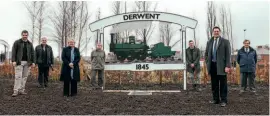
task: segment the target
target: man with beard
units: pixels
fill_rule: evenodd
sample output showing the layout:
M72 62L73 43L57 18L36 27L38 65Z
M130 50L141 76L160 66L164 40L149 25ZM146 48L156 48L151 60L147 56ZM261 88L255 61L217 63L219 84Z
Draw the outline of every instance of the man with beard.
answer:
M21 32L22 38L20 39L15 41L12 48L12 63L15 69L15 74L14 91L11 97L14 97L20 94L24 95L28 93L25 92L25 86L29 72L31 67L28 66L30 66L34 67L35 65L35 52L32 44L28 39L28 31L24 30Z

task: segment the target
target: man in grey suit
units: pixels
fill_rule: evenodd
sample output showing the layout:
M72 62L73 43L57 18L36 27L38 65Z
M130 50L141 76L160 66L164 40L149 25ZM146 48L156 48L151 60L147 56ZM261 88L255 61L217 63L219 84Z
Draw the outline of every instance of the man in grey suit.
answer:
M231 65L230 57L231 55L231 51L230 42L220 36L220 28L218 27L214 27L213 30L213 36L207 43L205 55L206 65L207 63L208 74L210 74L211 78L211 84L213 97L213 101L210 101L210 103L217 104L221 103L221 107L225 107L227 103L227 92L228 94L227 85L227 73L229 73ZM221 96L221 101L220 99Z

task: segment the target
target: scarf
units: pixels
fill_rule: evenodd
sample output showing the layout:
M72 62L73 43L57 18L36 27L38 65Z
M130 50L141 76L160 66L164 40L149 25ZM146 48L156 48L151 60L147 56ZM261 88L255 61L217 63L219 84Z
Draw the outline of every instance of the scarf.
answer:
M71 48L71 62L75 61L74 60L74 48ZM73 69L71 69L71 79L73 79Z

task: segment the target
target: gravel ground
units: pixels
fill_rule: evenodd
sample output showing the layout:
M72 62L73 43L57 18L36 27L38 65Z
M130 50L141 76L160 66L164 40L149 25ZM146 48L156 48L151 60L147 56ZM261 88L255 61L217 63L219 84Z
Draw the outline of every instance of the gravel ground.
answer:
M98 115L140 115L186 115L184 114L193 115L269 115L269 86L264 84L257 85L258 87L258 96L248 92L240 96L239 95L238 86L229 86L228 101L228 105L225 107L220 107L220 105L214 104L209 104L208 101L212 99L209 85L200 92L190 91L183 91L179 93L153 93L153 95L143 96L130 96L125 93L106 93L99 90L91 90L88 84L80 84L78 96L67 98L62 97L62 90L63 86L61 82L52 82L47 89L38 88L36 81L28 81L26 87L28 95L22 95L15 97L11 97L14 80L8 79L0 79L0 115L6 114L7 115L61 115L65 114L72 115L78 115L82 114L89 115L93 114Z

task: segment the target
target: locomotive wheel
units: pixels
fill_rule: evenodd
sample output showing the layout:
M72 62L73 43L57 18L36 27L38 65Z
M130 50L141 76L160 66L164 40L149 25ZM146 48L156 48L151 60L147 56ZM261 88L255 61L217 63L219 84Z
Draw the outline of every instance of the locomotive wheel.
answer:
M141 60L142 61L146 59L146 54L139 54L138 56L140 61Z
M132 56L127 59L130 61L134 61L132 60L136 59L136 55L138 55L133 51L132 51L128 54Z
M122 62L126 59L125 58L118 56L117 55L117 59L121 62Z

